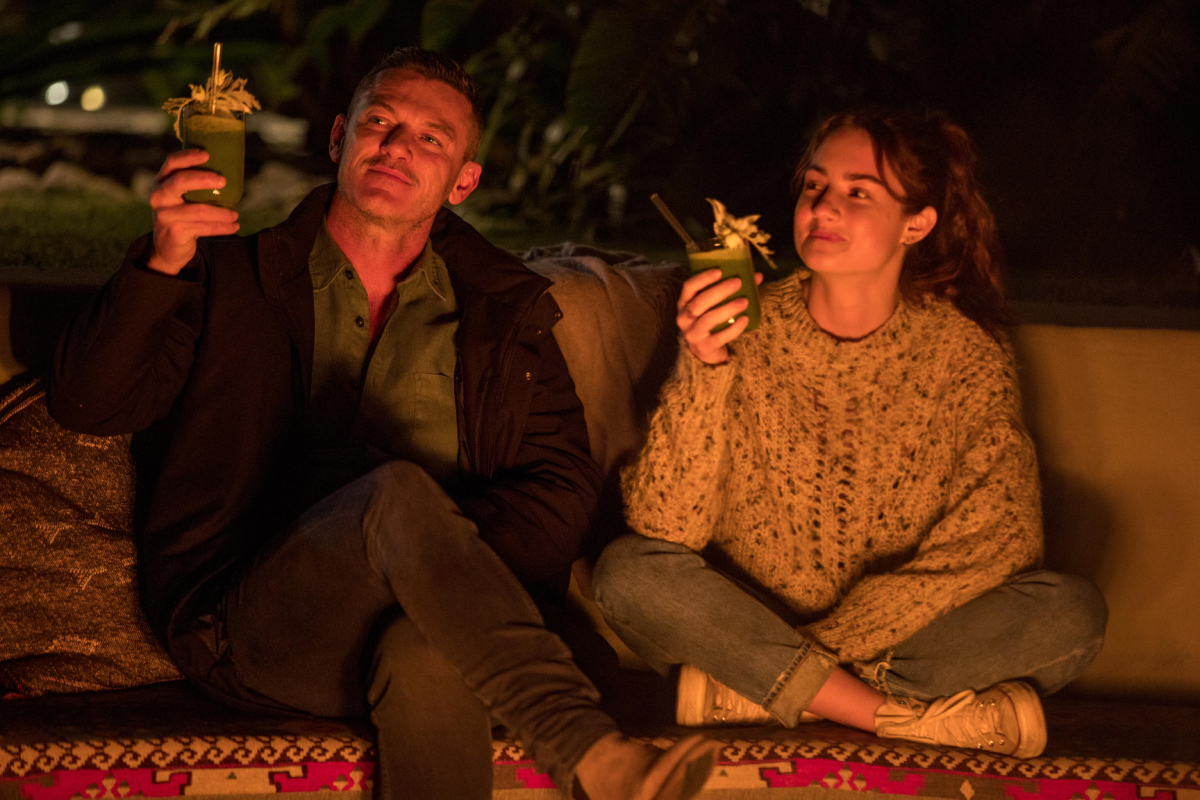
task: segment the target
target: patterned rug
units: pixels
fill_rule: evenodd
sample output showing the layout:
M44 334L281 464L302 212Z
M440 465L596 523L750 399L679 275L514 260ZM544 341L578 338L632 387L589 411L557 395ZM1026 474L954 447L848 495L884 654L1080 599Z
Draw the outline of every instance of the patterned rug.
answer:
M0 800L61 800L167 796L256 798L287 793L290 800L341 793L351 800L370 795L374 765L370 728L361 723L286 717L254 717L216 705L183 684L163 684L121 692L0 701ZM728 800L844 797L841 792L870 792L878 796L949 798L975 800L1200 800L1200 709L1108 703L1052 698L1046 707L1051 742L1042 758L1024 760L881 739L825 722L793 728L714 729L709 733L724 744L719 765L700 796ZM516 800L561 797L548 777L538 773L518 741L498 738L494 743L495 797ZM642 723L632 730L646 741L665 747L682 735L680 728Z

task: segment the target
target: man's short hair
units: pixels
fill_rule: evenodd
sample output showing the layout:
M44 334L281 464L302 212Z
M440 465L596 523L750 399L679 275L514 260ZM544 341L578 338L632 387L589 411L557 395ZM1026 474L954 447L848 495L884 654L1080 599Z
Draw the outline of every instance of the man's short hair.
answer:
M453 88L468 101L471 109L471 127L465 153L468 161L474 158L480 141L484 124L484 112L477 85L468 73L455 61L441 54L415 46L397 49L377 63L360 81L351 98L348 111L352 112L356 103L372 84L378 74L388 69L405 69L416 73L427 79L439 81Z

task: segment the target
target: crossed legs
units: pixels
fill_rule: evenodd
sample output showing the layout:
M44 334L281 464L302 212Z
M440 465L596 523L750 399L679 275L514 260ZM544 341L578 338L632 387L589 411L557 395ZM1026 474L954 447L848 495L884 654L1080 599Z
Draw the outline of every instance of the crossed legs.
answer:
M385 627L372 660L368 698L379 754L376 797L380 800L398 800L405 795L418 798L489 798L492 791L492 741L490 716L484 705L467 687L457 669L425 639L410 618L401 615ZM396 788L405 787L403 794Z
M379 730L380 797L479 798L491 797L491 753L487 709L517 734L561 787L570 787L577 764L598 740L617 734L616 724L598 708L598 693L573 662L567 648L546 627L526 592L441 488L417 465L394 461L345 486L307 511L275 546L262 554L226 598L226 622L233 661L245 686L279 704L320 716L353 716L370 712Z
M845 670L835 670L834 659L785 622L786 610L775 608L705 562L701 556L677 544L630 534L609 544L597 565L594 587L598 604L620 637L655 669L665 674L672 664L693 664L766 709L787 725L795 725L805 709L856 727L873 730L873 714L860 713L873 703L877 707L886 693L927 700L967 689L978 691L1003 680L1022 679L1047 695L1081 674L1100 649L1107 614L1102 596L1086 580L1042 571L1025 574L937 619L873 663L857 665L867 684Z

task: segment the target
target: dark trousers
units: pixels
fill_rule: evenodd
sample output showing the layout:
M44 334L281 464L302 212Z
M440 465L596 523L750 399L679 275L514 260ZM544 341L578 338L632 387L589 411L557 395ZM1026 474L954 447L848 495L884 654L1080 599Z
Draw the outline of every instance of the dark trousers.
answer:
M599 694L575 664L563 642L548 630L528 594L436 482L414 463L390 462L337 491L304 513L277 545L264 552L226 598L226 622L232 660L245 687L277 703L314 715L336 717L369 714L377 729L379 771L376 783L379 798L491 798L492 771L489 713L515 732L557 784L569 791L575 765L594 741L618 728L599 708Z

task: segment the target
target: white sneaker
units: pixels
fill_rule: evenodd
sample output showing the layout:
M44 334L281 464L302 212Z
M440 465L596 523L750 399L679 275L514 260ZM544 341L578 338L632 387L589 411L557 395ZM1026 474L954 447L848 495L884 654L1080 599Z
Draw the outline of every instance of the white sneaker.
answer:
M677 693L676 723L685 726L732 725L762 725L777 721L773 715L757 704L718 681L707 673L695 666L683 664L680 671Z
M683 726L740 725L762 725L779 724L780 720L764 708L725 685L697 667L685 664L681 666L677 691L676 723ZM803 710L797 723L821 722L823 717Z
M969 690L925 703L911 698L889 697L875 713L877 736L927 743L984 750L1028 759L1041 754L1047 742L1047 733L1040 700L1032 687L1019 681L998 684L977 694Z

